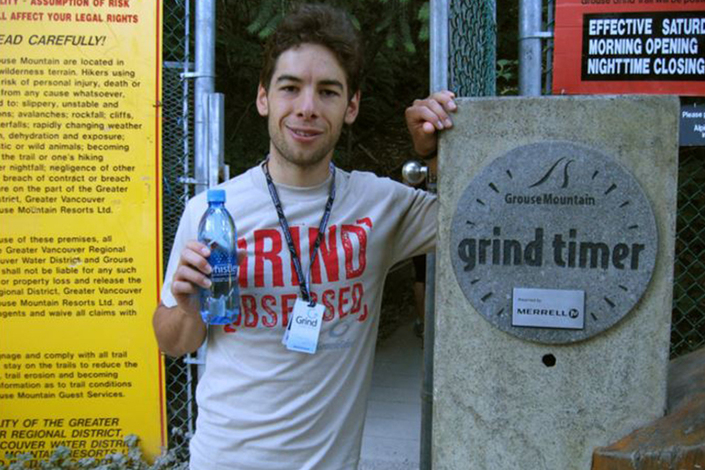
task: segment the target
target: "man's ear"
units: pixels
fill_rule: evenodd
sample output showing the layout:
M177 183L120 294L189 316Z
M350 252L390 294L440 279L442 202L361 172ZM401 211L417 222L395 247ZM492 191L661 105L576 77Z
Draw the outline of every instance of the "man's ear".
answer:
M267 91L261 83L258 85L256 101L257 109L260 115L264 117L268 116L268 104Z
M346 124L351 125L355 121L357 116L359 112L360 99L361 95L360 90L358 90L349 101L346 111L344 120Z

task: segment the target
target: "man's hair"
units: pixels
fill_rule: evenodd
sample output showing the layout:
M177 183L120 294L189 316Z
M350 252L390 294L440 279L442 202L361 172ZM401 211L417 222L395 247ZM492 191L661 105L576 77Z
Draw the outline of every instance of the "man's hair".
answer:
M319 4L304 4L299 6L291 13L285 17L265 45L262 70L260 76L260 81L263 87L268 90L273 75L277 60L281 54L290 49L306 43L324 46L332 52L345 72L349 92L348 99L359 90L363 64L363 55L362 44L358 34L348 16L342 11L327 5Z

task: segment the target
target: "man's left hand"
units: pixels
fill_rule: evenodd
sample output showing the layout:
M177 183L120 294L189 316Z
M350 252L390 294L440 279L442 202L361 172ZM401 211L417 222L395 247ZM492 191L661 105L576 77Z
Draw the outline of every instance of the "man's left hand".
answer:
M421 100L415 100L412 105L406 109L405 116L408 129L411 135L415 152L422 157L427 157L435 153L437 146L437 138L438 132L452 127L453 124L449 114L455 112L457 107L454 101L455 96L453 92L445 90L431 94L428 98Z

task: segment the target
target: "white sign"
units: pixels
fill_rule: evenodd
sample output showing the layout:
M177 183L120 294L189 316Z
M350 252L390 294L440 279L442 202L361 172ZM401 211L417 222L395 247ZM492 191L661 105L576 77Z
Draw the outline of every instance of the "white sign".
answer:
M541 289L524 288L513 288L512 315L512 326L565 329L584 329L585 291L576 290Z
M317 347L321 325L325 311L325 306L321 304L310 304L300 298L295 303L291 318L282 342L289 350L311 354L315 354Z

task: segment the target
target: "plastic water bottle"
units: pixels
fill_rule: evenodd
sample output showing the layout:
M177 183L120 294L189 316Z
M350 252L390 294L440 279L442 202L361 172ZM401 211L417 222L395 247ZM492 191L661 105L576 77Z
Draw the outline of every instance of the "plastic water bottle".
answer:
M199 223L198 236L199 241L209 247L211 253L207 260L212 269L210 277L211 287L207 289L202 288L200 294L200 310L204 323L218 325L229 324L237 320L240 312L239 305L238 267L236 243L237 239L236 228L231 216L225 207L225 191L220 189L213 189L208 191L207 198L209 206Z

